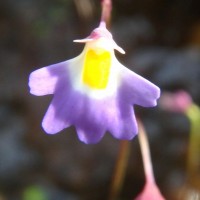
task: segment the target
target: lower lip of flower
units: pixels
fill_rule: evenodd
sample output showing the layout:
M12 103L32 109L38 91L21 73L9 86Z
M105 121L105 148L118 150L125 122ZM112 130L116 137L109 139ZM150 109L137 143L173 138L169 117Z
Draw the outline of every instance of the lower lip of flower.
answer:
M109 81L111 62L111 56L110 52L103 49L101 49L93 50L91 49L86 52L83 70L82 77L83 83L87 85L93 89L105 89L107 86Z

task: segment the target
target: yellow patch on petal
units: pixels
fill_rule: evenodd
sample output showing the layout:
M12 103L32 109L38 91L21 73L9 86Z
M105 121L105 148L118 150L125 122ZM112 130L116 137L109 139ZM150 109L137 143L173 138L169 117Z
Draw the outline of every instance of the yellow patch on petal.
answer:
M86 52L86 53L83 71L83 82L89 86L94 89L105 89L108 83L109 79L111 62L111 55L109 51L106 51L102 49L93 50L91 49Z

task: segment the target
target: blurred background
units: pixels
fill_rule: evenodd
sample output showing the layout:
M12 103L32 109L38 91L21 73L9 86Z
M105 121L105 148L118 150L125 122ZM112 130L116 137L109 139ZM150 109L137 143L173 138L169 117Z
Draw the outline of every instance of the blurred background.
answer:
M113 171L118 153L119 141L115 139L108 133L101 142L95 145L86 145L78 141L74 127L67 129L56 135L46 135L41 127L41 121L51 100L52 96L37 97L29 94L28 81L29 75L33 70L77 56L83 48L82 44L72 43L74 39L84 38L99 24L101 9L100 0L0 0L0 7L0 200L98 200L107 199L109 192ZM159 86L163 93L167 91L173 92L180 89L187 91L192 97L196 104L200 106L200 0L114 0L113 5L111 29L115 41L126 51L125 55L115 54L122 63ZM189 120L184 114L167 111L159 107L153 108L141 108L136 106L136 111L144 123L149 139L156 180L161 191L167 199L176 199L176 194L184 183L186 175L186 161L190 128ZM131 152L127 171L120 198L122 200L131 200L142 190L144 183L143 166L137 137L131 141Z

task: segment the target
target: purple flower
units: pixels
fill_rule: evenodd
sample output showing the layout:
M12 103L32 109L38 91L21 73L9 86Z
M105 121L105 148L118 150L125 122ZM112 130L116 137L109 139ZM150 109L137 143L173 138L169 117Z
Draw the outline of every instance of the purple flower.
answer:
M74 40L77 42L85 43L85 47L80 55L72 59L36 70L30 74L29 84L31 93L38 96L53 94L53 99L46 113L42 122L42 126L47 133L54 134L72 125L76 127L77 134L80 140L86 143L97 143L104 135L107 130L116 138L121 139L131 139L137 134L138 129L134 113L133 105L135 104L147 107L156 106L160 93L160 89L152 83L131 71L120 63L115 57L114 50L115 49L122 53L126 53L114 41L111 34L106 28L105 23L102 22L98 28L94 29L90 36L81 40Z

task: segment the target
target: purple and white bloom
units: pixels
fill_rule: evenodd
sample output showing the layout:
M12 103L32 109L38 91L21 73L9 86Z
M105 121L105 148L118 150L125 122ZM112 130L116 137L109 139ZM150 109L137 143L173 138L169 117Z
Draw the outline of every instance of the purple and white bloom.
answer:
M117 45L113 39L111 33L107 30L104 22L101 22L99 27L93 30L90 36L84 39L79 40L75 40L75 42L85 43L85 47L80 55L72 59L45 67L32 72L29 79L30 93L38 96L54 94L53 99L46 113L42 122L42 126L47 133L54 134L72 125L75 125L79 139L85 143L97 143L104 135L107 130L116 138L130 140L137 134L138 130L136 119L134 113L133 105L135 104L146 107L156 106L160 93L160 89L156 86L147 80L133 72L121 64L116 58L114 52L115 49L124 54L124 50Z

